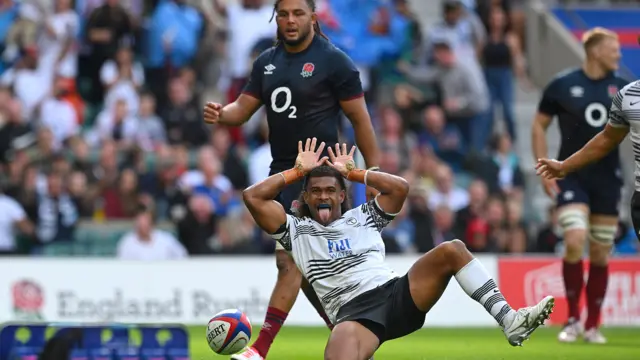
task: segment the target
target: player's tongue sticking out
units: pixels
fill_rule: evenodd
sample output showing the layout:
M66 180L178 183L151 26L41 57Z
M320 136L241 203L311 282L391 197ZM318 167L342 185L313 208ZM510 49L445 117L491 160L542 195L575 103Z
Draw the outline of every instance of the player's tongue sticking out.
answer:
M331 206L328 204L321 204L317 207L318 211L318 215L320 222L325 224L329 222L331 215Z

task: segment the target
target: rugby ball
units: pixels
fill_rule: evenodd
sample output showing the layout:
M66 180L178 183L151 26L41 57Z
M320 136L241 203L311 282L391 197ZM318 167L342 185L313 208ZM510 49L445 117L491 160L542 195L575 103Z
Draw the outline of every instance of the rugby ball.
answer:
M218 313L209 321L206 332L206 337L210 348L216 353L222 355L230 355L238 353L248 345L251 337L251 325L247 316L241 311L237 309L227 309Z

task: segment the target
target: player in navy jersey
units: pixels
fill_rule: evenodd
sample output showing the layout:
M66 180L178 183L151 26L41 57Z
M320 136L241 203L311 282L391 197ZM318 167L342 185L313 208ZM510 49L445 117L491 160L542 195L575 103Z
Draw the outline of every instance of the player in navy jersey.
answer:
M249 81L243 92L236 101L223 107L219 104L209 103L204 107L205 122L231 126L242 126L263 104L266 108L272 157L271 175L293 167L297 154L298 140L314 137L331 146L338 142L338 130L343 114L347 116L353 125L357 144L369 168L377 168L379 153L374 132L363 95L359 72L348 56L331 44L321 31L315 12L315 0L277 0L274 5L274 14L278 25L277 40L275 46L262 53L254 62ZM265 323L255 343L242 354L234 355L234 359L260 359L265 358L273 341L294 303L300 288L301 275L290 256L277 244L276 249L276 261L278 269L278 279L270 300ZM301 184L295 183L283 189L277 200L289 211L301 190ZM302 290L331 329L331 324L311 287L303 281Z
M557 338L563 342L574 342L582 333L579 304L584 285L583 266L582 260L586 240L589 239L589 276L586 288L588 316L584 325L584 341L603 344L606 340L598 330L602 303L605 296L608 279L608 259L617 230L618 220L618 208L623 182L621 178L619 154L616 148L598 161L559 180L543 177L542 184L547 194L556 200L558 208L558 220L563 229L565 250L563 265L563 275L568 305L568 321ZM533 152L537 160L548 157L545 133L553 118L557 116L562 140L557 160L564 160L579 150L604 128L608 119L608 110L616 93L629 82L615 75L620 57L620 45L616 34L606 29L594 28L583 35L583 46L586 53L586 58L581 68L565 71L550 82L544 90L532 128Z

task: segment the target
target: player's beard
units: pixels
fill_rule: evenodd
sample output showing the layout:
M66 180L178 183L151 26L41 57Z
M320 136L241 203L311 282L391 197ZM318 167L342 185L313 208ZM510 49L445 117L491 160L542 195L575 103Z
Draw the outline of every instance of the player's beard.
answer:
M285 32L279 29L278 30L280 37L285 44L289 46L296 46L301 44L302 43L310 36L311 32L312 25L310 24L305 28L304 29L300 28L298 38L294 39L289 39L285 36Z

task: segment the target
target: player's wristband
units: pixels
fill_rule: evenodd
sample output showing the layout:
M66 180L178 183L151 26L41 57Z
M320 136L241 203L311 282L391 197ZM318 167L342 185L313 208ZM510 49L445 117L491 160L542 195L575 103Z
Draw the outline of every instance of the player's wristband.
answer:
M353 182L364 183L366 186L366 176L369 170L357 169L356 169L349 171L349 172L346 177L349 181Z
M304 173L301 171L297 169L293 168L279 173L283 178L285 185L289 185L290 184L298 181L304 177Z

